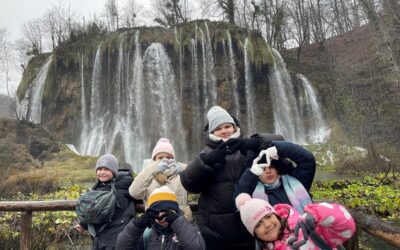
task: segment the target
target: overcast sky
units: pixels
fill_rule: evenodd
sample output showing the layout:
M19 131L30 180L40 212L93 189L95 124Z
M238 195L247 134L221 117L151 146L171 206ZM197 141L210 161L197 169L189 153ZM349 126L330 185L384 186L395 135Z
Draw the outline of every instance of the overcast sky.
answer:
M7 29L10 41L15 41L16 39L21 37L21 25L29 20L42 17L46 10L51 7L52 4L57 4L60 0L0 0L0 27L3 27ZM60 2L65 4L66 7L69 2L71 5L71 9L79 16L91 17L95 12L97 16L103 11L106 0L63 0ZM21 74L17 72L13 72L10 80L11 81L15 90L21 78ZM4 80L0 78L0 93L6 94L6 88ZM145 0L137 2L149 2L149 0Z

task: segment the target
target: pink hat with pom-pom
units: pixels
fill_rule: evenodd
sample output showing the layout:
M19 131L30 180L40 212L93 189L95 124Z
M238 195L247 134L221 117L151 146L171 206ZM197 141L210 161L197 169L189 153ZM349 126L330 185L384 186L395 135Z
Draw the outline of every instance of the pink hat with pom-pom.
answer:
M152 159L154 160L157 154L162 152L170 154L174 159L175 157L175 152L173 147L168 138L160 138L156 144L153 150L152 155Z
M263 217L271 213L276 213L275 209L266 201L261 199L253 198L247 193L240 193L236 198L236 206L240 211L240 215L242 222L250 233L254 236L254 231L257 224Z

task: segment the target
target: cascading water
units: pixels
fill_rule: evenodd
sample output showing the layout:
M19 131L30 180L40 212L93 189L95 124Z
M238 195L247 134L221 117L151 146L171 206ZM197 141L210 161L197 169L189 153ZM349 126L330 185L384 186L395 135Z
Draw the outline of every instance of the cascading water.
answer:
M308 119L310 120L310 125L308 129L307 137L307 141L311 143L321 143L325 142L328 138L330 134L331 130L327 126L323 118L321 110L317 100L317 97L314 91L310 82L305 76L301 74L297 74L296 77L302 81L304 92L304 98L301 99L301 104L304 108L307 113L303 115L303 120Z
M246 37L244 45L244 54L245 76L245 84L247 111L247 133L249 134L253 134L257 132L256 128L255 119L255 114L254 110L258 107L255 104L255 95L252 76L251 71L250 64L248 58L247 45L248 47L248 40Z
M263 107L263 112L256 109L264 102L255 98L255 87L267 82L267 75L261 82L258 77L253 79L251 66L247 52L249 40L237 41L243 48L243 54L236 53L229 30L223 31L222 40L216 40L215 32L210 39L208 26L204 23L203 30L197 27L190 39L190 46L179 48L151 42L141 43L139 30L120 33L117 41L105 40L98 45L92 65L85 64L84 55L80 58L81 124L79 151L82 155L99 155L110 151L131 165L135 172L139 171L142 160L150 156L152 148L160 137L168 137L174 145L178 161L187 162L188 156L199 151L201 146L201 132L207 110L213 105L220 105L228 108L239 117L248 134L267 131L256 131L261 118L255 116L268 111L269 107ZM304 130L297 102L293 95L293 87L283 61L278 52L274 52L275 67L271 69L270 84L276 132L284 135L286 139L300 143L306 142ZM325 126L320 120L321 112L316 102L309 107L314 111L309 115L316 116L313 131ZM46 61L35 80L44 79L51 61ZM319 132L312 132L310 142L321 141L313 138L326 138ZM181 31L175 30L174 46L181 38ZM315 93L310 92L305 84L303 88L309 93L303 95L312 100ZM84 79L88 69L92 69L90 78ZM181 57L189 50L190 60ZM180 85L180 81L185 84L183 93ZM238 85L239 79L244 83L243 87ZM215 73L224 74L217 78ZM223 55L219 54L220 50L222 45ZM183 111L182 104L188 104ZM179 66L172 63L178 62L179 55Z
M203 43L203 59L204 65L203 63L203 68L205 68L205 73L203 77L203 81L205 82L208 92L207 91L209 97L211 97L210 104L212 106L217 104L217 93L216 78L214 72L214 64L215 66L213 52L210 36L208 27L207 22L205 22L206 34L202 33L203 35L202 41ZM204 35L206 36L204 40Z
M286 66L279 52L272 48L272 53L274 57L275 67L271 70L270 79L270 88L274 119L275 133L283 135L285 139L302 144L306 143L305 136L304 126L300 116L300 114L296 99L293 92L293 87L291 79L286 69Z
M42 100L43 92L46 80L47 73L52 61L52 56L49 56L44 65L40 69L37 75L31 84L31 89L27 90L24 97L20 103L19 103L17 111L18 111L18 117L24 118L27 120L36 124L40 124L41 122Z
M229 30L227 30L228 45L229 57L229 64L230 68L229 70L231 79L232 87L233 105L234 111L234 115L239 116L239 99L237 83L237 78L235 74L236 70L235 63L235 59L233 50L232 45L232 39Z

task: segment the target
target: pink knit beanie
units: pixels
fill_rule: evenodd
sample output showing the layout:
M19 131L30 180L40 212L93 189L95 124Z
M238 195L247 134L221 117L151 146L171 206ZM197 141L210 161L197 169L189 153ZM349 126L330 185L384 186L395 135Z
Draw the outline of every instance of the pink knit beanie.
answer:
M174 158L175 158L175 154L174 149L172 145L168 139L166 138L160 138L154 148L152 153L152 157L153 161L154 159L157 154L162 152L170 154Z
M254 236L254 231L257 223L267 215L271 213L276 213L275 209L266 201L261 199L253 198L247 193L240 193L236 198L236 205L240 211L240 215L242 222L250 233Z

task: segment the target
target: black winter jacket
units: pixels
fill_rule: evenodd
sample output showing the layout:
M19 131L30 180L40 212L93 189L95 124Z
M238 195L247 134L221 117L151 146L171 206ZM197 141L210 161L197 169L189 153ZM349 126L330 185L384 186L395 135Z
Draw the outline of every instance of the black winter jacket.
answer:
M203 132L204 141L206 146L198 156L189 164L185 170L181 172L181 182L185 189L193 193L201 193L198 202L198 223L202 234L207 244L219 247L219 249L231 248L250 249L254 249L254 240L242 223L240 219L240 215L235 206L233 197L234 197L235 186L246 168L244 163L245 157L238 151L231 155L225 156L226 164L220 168L214 169L213 166L209 166L204 163L200 155L208 153L216 148L223 141L212 141L209 137L208 127L206 127Z
M189 222L182 216L179 216L170 226L172 230L171 233L163 235L153 228L148 239L146 250L157 250L161 249L166 250L205 250L205 245L204 240L200 233L199 229L196 225ZM134 224L135 219L132 219L131 221L119 235L118 237L116 249L125 250L141 250L145 249L143 235L144 229L136 227Z
M134 179L129 171L129 170L120 169L117 176L115 177L116 181L115 185L118 203L119 203L119 208L116 204L116 206L112 220L102 229L101 229L103 225L95 225L96 236L92 238L92 250L108 250L115 249L116 241L118 235L124 228L132 218L136 215L134 203L134 199L130 195L128 191L129 187ZM102 190L106 191L111 190L111 182L103 182L97 181L92 190ZM87 228L87 225L81 225L85 228Z

